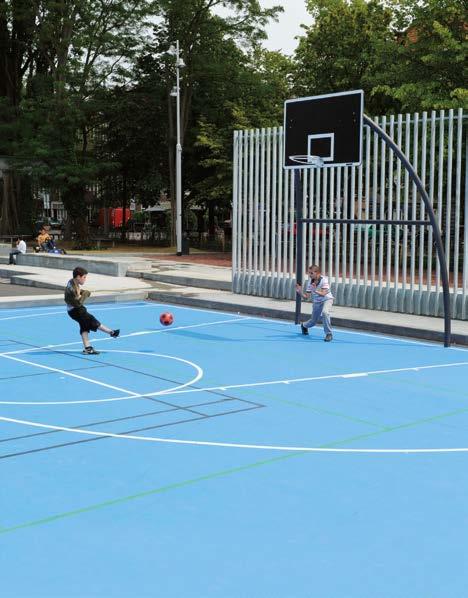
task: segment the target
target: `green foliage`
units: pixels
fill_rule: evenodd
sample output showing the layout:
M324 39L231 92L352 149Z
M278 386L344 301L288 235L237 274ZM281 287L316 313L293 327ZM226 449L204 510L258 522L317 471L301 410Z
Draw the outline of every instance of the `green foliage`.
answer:
M467 71L467 43L468 23L465 3L461 0L405 0L394 4L394 34L391 40L377 45L375 73L372 78L373 92L383 94L397 101L397 110L412 111L449 108L468 107Z
M295 56L294 81L296 91L300 96L362 88L365 92L367 111L375 114L388 112L460 107L467 106L466 71L467 31L466 4L460 0L308 0L308 8L314 23L305 29L305 34L300 40Z

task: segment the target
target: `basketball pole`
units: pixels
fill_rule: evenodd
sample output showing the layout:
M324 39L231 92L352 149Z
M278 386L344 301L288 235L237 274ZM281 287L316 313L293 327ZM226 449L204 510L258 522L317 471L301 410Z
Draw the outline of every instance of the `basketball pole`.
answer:
M304 269L303 258L304 260L303 251L303 188L300 169L296 169L294 172L294 197L296 212L296 284L303 285L303 275ZM300 293L296 292L295 321L296 325L300 323L302 300L302 292Z
M409 160L392 138L388 135L370 118L364 114L363 117L363 123L367 126L390 147L400 160L406 169L410 177L417 188L426 208L433 231L434 240L439 261L442 281L443 293L444 317L444 347L450 347L451 341L451 319L450 296L448 270L439 227L435 217L431 201L418 175Z

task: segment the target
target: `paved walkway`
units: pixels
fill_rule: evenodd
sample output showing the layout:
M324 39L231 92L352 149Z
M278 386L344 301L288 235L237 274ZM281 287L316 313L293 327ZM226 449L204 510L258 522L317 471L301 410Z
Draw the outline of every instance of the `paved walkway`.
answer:
M148 298L156 301L268 317L294 320L295 301L234 294L231 290L231 269L226 267L174 261L150 256L121 254L113 256L108 255L107 259L120 260L123 256L127 264L133 257L135 269L128 272L126 277L89 274L87 287L93 292L92 301L128 301ZM363 309L335 306L333 312L333 322L337 326L437 341L443 341L443 318L410 315ZM31 266L16 266L0 265L0 278L10 278L16 284L57 290L57 294L45 296L0 296L0 308L26 305L63 304L63 289L70 276L69 271ZM453 320L452 325L453 340L457 344L468 346L468 321ZM310 305L305 303L303 307L303 317L310 313ZM138 267L143 259L148 262L143 270Z

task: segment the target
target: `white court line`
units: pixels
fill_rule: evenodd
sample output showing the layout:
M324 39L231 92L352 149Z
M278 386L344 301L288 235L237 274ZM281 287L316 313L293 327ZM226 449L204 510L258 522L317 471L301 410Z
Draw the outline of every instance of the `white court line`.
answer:
M0 319L1 321L30 318L35 318L52 315L67 315L65 304L64 303L64 308L59 311L49 312L45 312L30 314L14 316L5 317ZM146 308L150 306L144 305L123 306L117 307L111 307L99 308L98 305L100 304L91 304L93 311L108 311L117 310L134 309L140 307Z
M451 364L441 364L384 370L379 370L364 372L338 374L290 379L276 380L238 384L199 388L185 388L195 382L187 383L183 389L159 391L152 393L145 393L133 396L122 396L105 399L100 399L76 401L48 402L35 402L0 401L0 404L29 405L63 405L78 404L101 403L121 401L138 398L157 396L162 394L167 395L171 395L208 392L223 392L234 389L260 387L274 385L284 385L322 380L337 379L349 379L366 377L374 375L381 375L400 372L415 371L430 369L463 366L468 365L468 362L460 362Z
M0 356L6 359L33 366L38 368L57 373L63 374L63 375L101 386L106 388L123 392L132 397L130 398L136 398L143 395L112 385L89 378L75 374L71 372L57 368L47 366L33 362L8 355L4 354L0 354Z
M262 450L271 450L285 452L339 453L402 454L433 453L461 453L468 452L468 448L416 448L376 449L354 448L338 448L316 447L272 445L244 444L239 443L190 440L154 437L138 436L126 434L118 434L57 426L24 420L2 417L0 417L0 421L18 424L38 428L58 431L67 432L89 436L114 438L156 443L160 443L230 448Z
M5 358L32 365L36 367L49 370L95 384L117 390L121 390L129 395L124 397L105 399L97 399L78 401L0 401L0 405L13 405L20 406L27 405L31 406L54 405L68 405L111 402L139 398L159 396L179 390L183 389L196 383L203 377L203 370L196 364L188 360L178 357L155 353L142 353L137 351L121 350L109 350L108 353L116 353L133 354L144 357L160 357L180 362L189 365L196 371L196 376L189 381L174 387L154 392L141 394L102 383L93 379L77 375L69 372L13 357L5 356Z
M226 385L202 388L189 388L168 393L169 394L182 394L206 392L223 391L234 389L259 387L272 385L289 384L334 379L346 379L359 378L377 375L382 375L394 373L415 371L416 372L421 370L443 368L464 366L468 366L468 361L466 362L459 362L447 364L439 364L408 367L409 368L398 368L383 370L376 370L364 372L333 374L320 376L275 380L238 384ZM117 400L124 400L126 397L118 397ZM145 396L151 396L151 393L145 393Z
M120 339L149 334L153 334L168 333L176 331L207 326L240 322L251 319L248 317L243 317L239 318L230 318L232 319L205 323L191 325L174 327L147 331L139 331L119 336ZM36 347L0 353L0 357L4 356L29 353L47 349L50 350L63 347L81 345L81 340L72 342ZM115 341L115 339L108 337L93 339L93 343L107 341Z
M358 330L350 330L338 326L337 328L341 334L342 333L353 335L364 336L376 339L377 338L422 346L431 347L440 347L440 343L437 341L430 342L421 340L412 340L404 336L391 336L383 335L378 332L362 332ZM253 316L249 319L261 322L270 322L287 326L296 326L292 321L263 317ZM209 313L213 312L207 309L192 307L187 307L176 305L177 308L183 309ZM457 351L467 352L468 350L462 347L452 346L448 348ZM229 313L239 315L243 312L225 312L217 309L218 313L222 313L228 315ZM166 303L151 303L155 306L162 306L167 305ZM291 314L292 319L295 314Z

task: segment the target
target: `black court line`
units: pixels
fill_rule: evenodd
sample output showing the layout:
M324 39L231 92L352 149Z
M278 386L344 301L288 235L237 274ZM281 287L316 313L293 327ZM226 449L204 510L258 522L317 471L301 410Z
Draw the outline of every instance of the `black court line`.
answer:
M42 376L49 376L55 374L55 375L59 372L51 372L41 371L41 372L29 374L18 375L14 376L0 377L0 381L4 381L22 378ZM71 372L75 372L96 369L109 367L106 365L93 365L95 366L81 367L77 368L73 368L67 371Z
M181 424L204 420L254 410L261 407L250 407L246 408L213 415L202 415L202 416L174 422L141 428L115 433L115 436L101 436L75 441L53 445L36 449L32 449L8 454L0 455L0 460L33 454L65 447L108 439L116 436L133 434ZM66 433L66 431L61 431Z
M116 365L105 361L98 360L99 364L148 377L160 381L170 382L174 384L181 385L180 381L151 374L123 366ZM56 351L52 348L42 347L36 345L23 343L25 345L37 349L44 349L49 353L69 356L89 362L89 357L84 355L62 351ZM167 406L180 408L197 415L203 415L188 408L155 398L151 396L151 393L141 395L135 398L147 399ZM212 390L207 390L208 393L225 398L240 400L235 397L223 392ZM243 402L249 403L255 406L265 406L251 401L243 400ZM192 388L197 389L202 389L202 386L191 385Z
M171 412L182 411L182 409L177 407L173 408L163 409L136 415L132 415L118 418L103 420L81 424L77 426L72 426L71 429L77 429L84 428L130 420ZM13 437L0 439L0 444L6 442L25 439L63 432L62 430L50 430ZM197 408L205 406L219 404L225 402L236 400L241 402L245 402L241 399L222 399L218 401L212 401L190 405L190 407ZM259 408L264 406L260 404Z

